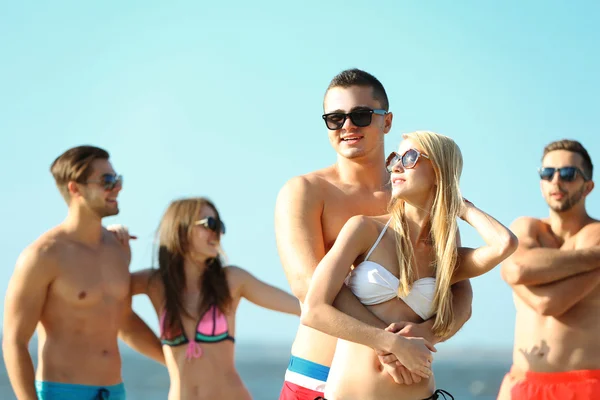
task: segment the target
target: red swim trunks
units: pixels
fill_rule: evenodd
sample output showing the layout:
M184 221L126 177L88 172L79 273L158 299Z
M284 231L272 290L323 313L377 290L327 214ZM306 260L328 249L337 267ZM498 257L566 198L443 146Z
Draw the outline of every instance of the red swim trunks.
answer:
M600 397L600 370L580 370L564 372L548 373L533 372L529 371L522 372L517 370L513 367L503 380L498 399L503 400L586 400L596 399Z
M301 386L285 381L282 390L280 394L279 400L313 400L319 397L324 396L324 393L305 388Z
M313 400L324 396L324 392L330 368L324 365L318 364L308 360L292 355L286 372L284 384L278 400Z

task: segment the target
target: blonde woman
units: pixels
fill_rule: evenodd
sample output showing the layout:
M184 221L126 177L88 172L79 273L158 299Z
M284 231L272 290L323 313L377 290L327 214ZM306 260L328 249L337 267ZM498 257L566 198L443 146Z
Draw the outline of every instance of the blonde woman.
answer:
M387 158L387 169L391 173L392 199L389 215L378 217L355 216L346 223L333 247L317 267L306 298L301 319L303 324L339 338L325 393L327 400L372 400L399 399L408 400L437 399L444 391L436 389L431 367L433 346L422 338L409 338L367 325L335 309L332 304L342 285L347 284L357 297L379 318L389 323L400 321L420 322L435 316L434 333L442 337L450 331L453 318L451 284L486 273L515 251L518 240L507 228L490 216L462 198L458 187L463 164L460 150L453 140L445 136L429 132L416 132L404 135L398 153L394 152ZM381 368L374 350L394 354L411 373L414 384L398 385ZM477 249L457 247L457 218L461 218L474 227L487 244Z
M251 396L236 370L234 360L234 338L236 334L235 315L242 297L265 308L300 316L300 306L298 300L289 294L259 280L243 269L231 266L224 266L220 256L220 241L225 227L215 205L205 198L187 198L172 202L166 210L159 227L158 269L146 269L132 274L132 294L148 294L158 316L164 355L170 378L169 400L250 400ZM130 237L124 226L110 226L110 230L115 231L121 241L127 242Z

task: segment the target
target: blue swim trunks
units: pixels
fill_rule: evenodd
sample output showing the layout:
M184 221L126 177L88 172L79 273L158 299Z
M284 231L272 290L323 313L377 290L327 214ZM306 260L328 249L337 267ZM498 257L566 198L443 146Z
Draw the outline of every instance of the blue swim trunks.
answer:
M39 400L126 400L126 395L125 388L123 383L109 386L97 386L61 383L42 381L36 381L35 384L38 397Z

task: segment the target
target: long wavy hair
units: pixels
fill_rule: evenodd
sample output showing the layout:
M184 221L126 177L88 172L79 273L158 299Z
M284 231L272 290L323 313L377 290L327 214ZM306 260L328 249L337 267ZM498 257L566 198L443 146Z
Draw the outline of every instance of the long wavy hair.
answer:
M199 219L202 208L206 206L211 207L220 221L220 216L214 204L206 198L198 197L177 200L170 203L162 219L157 233L158 239L158 262L159 266L156 272L163 284L165 296L165 314L163 332L182 327L181 315L185 314L193 318L183 305L182 299L185 286L184 259L190 253L191 237L195 222ZM202 315L212 304L216 305L224 314L228 309L232 300L221 257L217 257L206 260L206 268L198 283L201 292L201 296L197 306L198 315Z
M430 240L432 240L435 256L433 260L436 278L436 284L434 300L432 306L436 314L433 331L437 335L443 337L450 332L454 314L452 306L451 278L456 267L457 259L457 247L456 242L458 229L457 218L463 204L463 200L460 192L459 183L463 165L461 150L451 138L436 133L425 131L418 131L402 135L404 139L409 139L420 146L429 157L435 172L435 195L430 214ZM399 261L399 271L400 281L398 291L399 296L405 296L409 293L416 278L414 253L408 232L409 228L405 216L405 202L401 199L392 199L390 210L392 216Z

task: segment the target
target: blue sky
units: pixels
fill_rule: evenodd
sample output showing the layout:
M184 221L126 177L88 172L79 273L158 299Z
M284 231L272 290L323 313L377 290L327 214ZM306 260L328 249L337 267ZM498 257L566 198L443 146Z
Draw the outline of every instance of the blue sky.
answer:
M232 263L247 269L264 280L289 291L276 250L272 215L277 192L287 179L332 164L335 160L322 119L322 97L330 79L344 68L359 67L379 77L388 93L395 124L386 139L386 152L396 147L403 132L426 128L453 137L462 149L465 162L461 189L466 197L507 225L519 215L545 216L548 212L540 194L536 171L544 144L563 137L581 140L599 165L598 114L600 83L599 29L600 6L596 2L528 1L485 2L465 1L381 1L369 4L357 1L299 2L259 1L201 2L59 2L12 2L0 8L0 169L4 175L0 209L4 210L0 278L0 295L2 299L17 256L28 243L65 217L66 206L55 188L48 169L55 157L71 146L90 143L109 149L114 167L125 176L125 186L120 196L121 213L105 223L126 223L139 238L133 246L132 271L152 265L153 234L169 201L181 196L206 195L215 201L229 229L223 243ZM497 270L474 280L473 316L465 328L443 347L508 347L512 345L514 312L510 291ZM268 312L246 303L238 312L238 340L291 343L299 319ZM134 307L155 330L158 323L149 302L136 297ZM462 224L463 244L474 247L482 243L473 230ZM599 218L598 192L587 198L590 213Z

